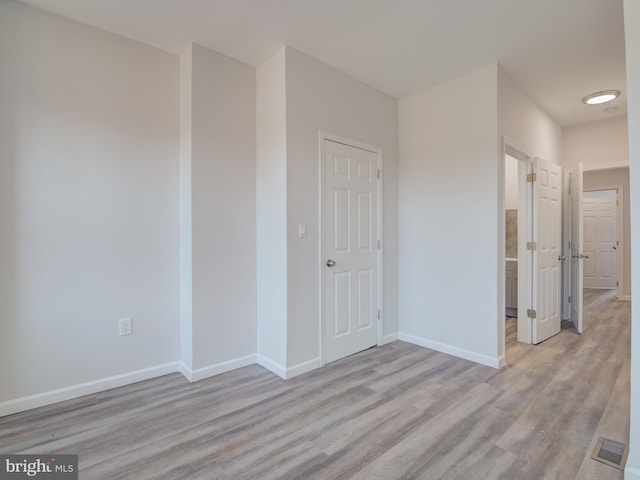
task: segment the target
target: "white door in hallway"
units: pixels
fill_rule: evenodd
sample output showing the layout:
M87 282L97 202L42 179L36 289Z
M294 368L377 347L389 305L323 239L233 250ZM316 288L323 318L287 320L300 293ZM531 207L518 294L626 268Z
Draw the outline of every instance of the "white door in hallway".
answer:
M532 343L537 344L560 332L561 326L560 280L561 260L561 166L539 159L535 159L534 166L535 180L533 184L534 205L533 226L533 238L536 245L533 251L533 282Z
M324 247L323 264L323 320L324 358L327 363L366 349L378 343L378 273L379 269L378 216L379 203L378 186L379 178L378 153L325 139L323 143L323 243Z
M611 195L607 197L596 197L592 198L587 194L584 199L584 288L592 288L616 289L616 251L617 247L616 220L616 191L610 191Z
M583 272L584 267L583 242L584 229L583 214L583 164L579 163L569 174L569 178L570 188L569 193L571 205L570 212L570 260L571 264L570 281L570 318L574 326L580 334L582 331L583 303L583 283L584 279Z

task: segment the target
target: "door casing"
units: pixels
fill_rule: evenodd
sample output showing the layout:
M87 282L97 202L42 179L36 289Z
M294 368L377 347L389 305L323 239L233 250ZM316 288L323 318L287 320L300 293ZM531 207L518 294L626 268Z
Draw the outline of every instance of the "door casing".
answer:
M377 168L380 173L379 181L377 183L378 207L377 211L378 227L377 235L380 240L380 247L377 251L378 295L378 303L377 308L380 312L377 329L377 344L382 345L384 319L383 298L384 287L383 278L383 253L384 249L383 228L383 208L384 204L383 189L384 173L382 167L382 149L378 147L325 131L319 131L319 138L319 221L318 229L319 239L319 253L318 262L320 275L319 280L319 320L318 325L319 349L321 356L321 364L326 365L324 330L325 312L325 271L324 264L326 257L326 249L324 237L325 231L324 219L325 185L324 170L325 148L324 144L325 140L334 142L375 153L377 157Z
M617 298L623 298L624 286L624 227L624 189L623 185L605 185L594 188L585 189L585 191L592 191L613 190L617 191L616 225L616 231L618 244L617 248L616 269L617 282L616 293Z
M519 160L518 167L518 310L517 329L518 341L530 344L532 336L532 324L525 311L530 307L532 299L532 252L527 250L527 239L533 237L533 190L532 183L527 182L527 175L533 171L533 156L529 154L508 137L503 137L501 157L499 164L499 189L498 214L503 220L498 222L498 280L499 284L498 293L498 328L499 366L504 366L506 362L505 357L505 226L504 218L505 200L505 156L509 155Z

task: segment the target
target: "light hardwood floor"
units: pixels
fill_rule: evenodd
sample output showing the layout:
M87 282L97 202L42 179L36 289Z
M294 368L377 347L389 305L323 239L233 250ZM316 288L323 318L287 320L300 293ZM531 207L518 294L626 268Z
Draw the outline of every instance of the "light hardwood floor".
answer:
M497 370L399 341L365 351L286 382L256 365L191 384L178 373L0 419L0 453L79 453L81 479L332 479L590 479L623 479L622 472L589 459L598 435L627 442L629 417L630 304L605 293L588 291L585 296L586 312L582 337L570 327L538 346L517 344L508 350L508 367Z

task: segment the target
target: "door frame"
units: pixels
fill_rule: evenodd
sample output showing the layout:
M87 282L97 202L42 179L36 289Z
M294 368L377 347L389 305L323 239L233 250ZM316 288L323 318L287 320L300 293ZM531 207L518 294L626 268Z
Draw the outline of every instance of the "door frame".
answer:
M616 279L617 283L616 290L616 297L622 299L624 290L624 263L623 259L624 255L624 227L623 223L624 215L624 189L623 185L616 185L616 186L591 188L587 189L583 187L583 192L610 191L616 191L616 198L617 202L616 209L616 233L618 245L617 244L616 263Z
M504 217L505 205L505 159L506 155L516 158L518 162L518 317L517 321L518 341L524 343L531 344L532 338L532 319L527 317L526 310L531 307L533 274L532 269L532 251L527 250L527 239L533 238L533 186L531 182L527 182L527 174L532 172L534 157L505 135L502 139L502 145L500 159L498 163L498 213L500 220L498 224L498 352L500 368L506 364L505 305L506 298L505 275L505 239L506 233Z
M379 313L377 331L377 345L381 345L383 341L383 324L384 320L383 299L384 286L383 281L383 253L384 249L383 234L383 188L384 174L382 166L382 148L322 130L319 133L319 159L318 163L319 173L319 203L318 236L319 246L318 254L319 276L319 320L318 324L320 357L322 367L326 364L324 329L325 313L325 272L324 263L326 255L324 235L325 231L324 212L325 192L325 173L324 166L325 148L324 144L325 140L364 150L376 154L379 177L377 184L378 205L377 210L377 235L380 245L377 256L378 303L377 308Z

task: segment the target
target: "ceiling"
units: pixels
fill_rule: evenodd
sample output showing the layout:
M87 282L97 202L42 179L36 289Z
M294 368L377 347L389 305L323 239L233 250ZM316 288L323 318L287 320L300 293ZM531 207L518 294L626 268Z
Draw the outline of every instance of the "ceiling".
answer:
M564 126L626 114L626 82L622 0L179 0L20 0L29 5L178 54L194 42L254 66L260 66L283 45L288 45L395 97L403 97L497 62L554 117ZM619 107L606 113L603 106L584 106L580 99L588 93L611 88L622 90L622 96L608 107Z

